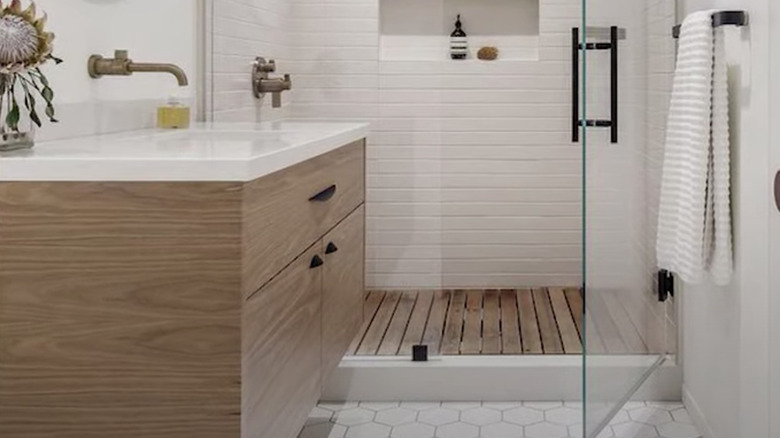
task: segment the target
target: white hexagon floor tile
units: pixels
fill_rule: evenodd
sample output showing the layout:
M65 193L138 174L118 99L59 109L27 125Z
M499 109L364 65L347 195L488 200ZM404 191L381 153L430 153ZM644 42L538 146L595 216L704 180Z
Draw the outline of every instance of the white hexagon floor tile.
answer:
M458 422L460 417L460 412L452 409L438 407L437 408L420 411L418 415L418 421L424 423L435 426L440 426L452 423Z
M583 421L583 414L582 410L568 407L560 407L545 411L544 415L546 421L553 423L567 426L584 422Z
M477 402L370 402L350 403L329 402L323 403L313 410L298 438L582 438L582 403L540 402L509 403ZM701 438L684 407L679 403L656 403L632 402L620 411L598 438Z
M464 423L455 423L443 426L437 428L436 433L436 438L478 438L480 433L479 427Z
M406 408L392 408L390 409L384 410L377 413L374 421L378 423L390 426L398 426L409 423L416 422L418 411L411 410Z
M376 412L362 408L353 408L351 409L346 409L335 413L332 420L334 423L349 427L373 422Z
M319 408L325 409L330 411L337 412L343 410L350 409L358 407L358 402L340 402L336 401L330 402L320 402L318 405Z
M307 426L306 425L299 435L299 438L344 438L347 428L338 424L328 423L320 423Z
M391 428L387 426L374 423L368 423L362 425L349 427L345 435L345 438L388 438L391 432Z
M441 406L441 402L406 402L402 401L400 404L401 407L414 410L422 411L437 408Z
M406 424L393 428L391 435L392 438L433 438L435 435L435 427L426 424L418 423L413 423L409 424Z
M523 428L520 426L503 422L495 423L481 428L480 438L518 438L523 437Z
M545 422L543 423L538 423L525 428L525 435L529 438L565 438L569 436L567 427L560 425Z
M544 411L556 408L563 406L563 402L523 402L523 406L537 410Z
M655 438L659 437L658 433L655 427L642 423L631 421L629 422L623 423L613 426L612 427L614 433L617 438Z
M520 407L503 412L503 419L507 422L524 426L530 425L544 421L544 413L541 411L527 407Z
M669 411L648 406L630 411L628 413L630 418L634 421L651 425L656 426L674 421L672 416Z
M375 411L381 411L398 407L400 402L360 402L359 405L360 407L368 409Z
M518 402L483 402L483 407L500 411L504 411L517 408L522 407L522 403Z
M442 406L450 409L459 410L464 410L478 408L481 406L481 402L442 402Z
M461 421L470 424L477 426L486 426L495 423L500 422L502 418L501 412L496 410L490 409L483 407L465 410L461 412Z
M657 427L660 434L663 438L700 438L701 436L695 427L691 424L675 422L663 424Z

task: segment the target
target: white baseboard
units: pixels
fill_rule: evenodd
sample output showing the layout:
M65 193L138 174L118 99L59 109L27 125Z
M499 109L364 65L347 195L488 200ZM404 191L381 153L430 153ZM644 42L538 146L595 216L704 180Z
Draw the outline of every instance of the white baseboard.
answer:
M719 438L713 431L709 424L700 407L684 384L682 389L683 395L683 402L686 407L690 417L694 424L702 435L703 438Z
M582 401L582 358L577 356L483 356L479 357L439 357L425 363L416 363L395 358L346 358L324 388L323 400L403 401L458 401L471 400L494 401ZM604 373L604 377L594 377L600 381L607 379L604 386L630 387L648 366L650 360L658 360L648 356L610 356L591 359L594 372ZM680 366L669 364L661 367L635 396L635 400L681 400L682 373ZM615 394L618 399L623 394Z

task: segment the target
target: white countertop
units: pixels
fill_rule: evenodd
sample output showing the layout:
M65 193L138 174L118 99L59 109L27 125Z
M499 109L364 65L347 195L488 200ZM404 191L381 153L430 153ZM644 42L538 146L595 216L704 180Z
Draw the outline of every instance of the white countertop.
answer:
M306 122L285 121L256 124L199 124L186 131L150 130L87 137L39 143L31 150L0 153L0 181L224 181L247 182L302 162L366 137L369 129L369 124L356 123Z

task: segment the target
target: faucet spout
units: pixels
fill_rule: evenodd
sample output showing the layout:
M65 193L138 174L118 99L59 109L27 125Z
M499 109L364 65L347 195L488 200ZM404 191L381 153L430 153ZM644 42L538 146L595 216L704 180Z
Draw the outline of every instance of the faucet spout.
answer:
M179 86L187 86L189 82L186 74L183 69L173 64L147 63L135 63L130 59L126 50L116 50L114 59L107 59L99 55L93 55L89 58L88 65L88 71L91 78L99 78L107 75L118 76L128 76L138 72L155 72L170 73L177 79Z
M131 73L142 72L153 72L170 73L177 79L179 86L186 86L189 84L187 76L183 69L173 64L142 63L131 63L128 65L128 69Z

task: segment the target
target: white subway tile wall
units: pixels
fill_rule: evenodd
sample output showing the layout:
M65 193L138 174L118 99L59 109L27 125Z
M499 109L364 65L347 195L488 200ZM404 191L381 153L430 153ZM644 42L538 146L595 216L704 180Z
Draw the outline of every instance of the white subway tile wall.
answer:
M207 87L211 89L207 101L208 113L211 120L218 122L250 122L269 121L287 117L291 102L291 93L283 93L283 108L271 109L271 96L267 95L261 100L255 99L251 91L251 66L257 55L276 60L278 71L274 75L284 75L291 50L289 32L292 4L287 0L206 0L207 21L210 31L207 40Z

